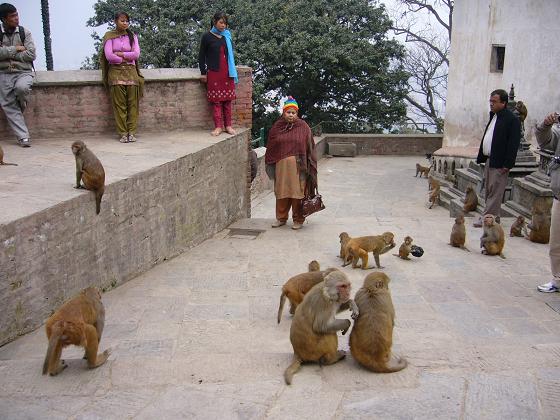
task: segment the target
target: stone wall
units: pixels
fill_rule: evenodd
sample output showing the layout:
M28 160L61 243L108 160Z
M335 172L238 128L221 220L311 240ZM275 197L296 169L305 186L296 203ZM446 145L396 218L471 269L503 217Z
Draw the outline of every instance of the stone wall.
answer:
M100 71L72 71L37 71L25 116L31 137L55 137L77 135L116 133L108 91L102 87ZM146 81L143 97L140 104L139 132L156 132L201 127L208 128L213 127L212 117L206 96L205 86L199 80L200 72L196 69L177 68L179 69L146 69L142 71ZM233 108L234 126L251 127L252 111L252 82L251 69L247 67L238 67L239 83L236 87L236 98ZM0 137L12 139L13 135L7 124L4 114L0 112Z
M164 260L173 257L198 244L235 221L250 215L249 164L248 159L249 131L244 129L241 133L197 152L108 185L103 199L105 203L111 203L110 211L103 211L97 216L91 210L91 195L85 194L11 223L0 225L0 345L39 326L62 302L86 287L93 285L108 289L124 283Z
M442 134L404 134L400 135L388 134L324 134L325 143L356 143L357 155L424 155L427 153L432 153L441 147L442 143ZM328 145L326 152L328 154Z

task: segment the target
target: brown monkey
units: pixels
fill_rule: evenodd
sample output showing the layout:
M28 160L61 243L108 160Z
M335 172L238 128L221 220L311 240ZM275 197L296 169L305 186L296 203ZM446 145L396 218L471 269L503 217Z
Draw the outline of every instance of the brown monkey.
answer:
M550 233L550 210L547 208L546 201L542 199L537 199L533 202L532 211L532 215L531 222L526 225L529 230L528 239L533 242L546 244L549 243Z
M339 257L345 260L346 256L346 245L349 239L351 239L347 232L341 232L339 235L340 246L340 250Z
M309 265L309 272L299 274L290 278L283 286L280 298L280 302L278 311L277 322L280 323L284 305L285 305L286 297L290 302L290 314L294 314L297 307L302 301L306 293L314 286L323 280L326 274L338 269L334 268L330 268L324 271L315 270L311 270L313 261Z
M502 252L505 244L505 237L503 229L500 224L495 222L495 217L491 214L485 214L483 220L483 234L480 240L480 246L483 248L482 253L488 255L499 255L500 257L506 259Z
M355 302L358 307L359 315L354 324L349 341L351 353L354 359L369 370L381 373L388 373L400 371L407 366L407 362L404 358L393 355L391 351L395 313L390 292L388 286L390 279L385 273L377 272L366 275L361 289L356 293Z
M476 193L472 186L468 186L466 189L466 193L465 198L463 210L466 213L476 210L478 205L478 198Z
M43 367L43 375L47 373L54 377L68 366L60 359L63 348L69 345L81 346L85 348L85 355L89 369L95 368L105 363L110 353L109 348L101 354L97 354L98 347L104 327L105 310L101 301L101 295L97 289L91 287L84 290L77 296L63 304L46 322L46 333L49 341Z
M316 285L305 295L304 299L295 312L290 331L290 338L294 351L293 361L285 371L284 376L287 385L291 384L293 376L299 369L302 362L318 362L326 365L333 364L345 357L345 351L338 351L338 343L337 332L341 330L343 335L350 329L351 322L347 319L336 319L335 314L348 305L351 309L354 320L358 315L359 311L355 304L350 298L351 284L346 275L338 270L334 270L325 276L324 281Z
M410 254L413 240L410 236L405 236L404 241L400 246L398 254L393 254L393 255L405 260L409 260L411 259L407 256Z
M428 181L428 191L431 191L437 188L439 189L441 186L440 182L432 176L429 176Z
M385 253L391 249L396 245L394 241L394 234L390 232L386 232L381 235L373 236L368 236L353 238L348 241L346 248L348 259L344 262L343 266L349 265L351 256L352 262L352 267L356 269L358 260L361 259L361 269L368 269L368 251L373 253L377 268L383 268L380 264L379 255Z
M522 125L523 128L524 126L524 122L527 116L528 112L527 108L523 102L521 101L517 101L515 108L518 111L519 115L519 119Z
M465 220L463 215L458 215L455 219L455 224L453 225L450 237L450 246L457 247L470 252L469 249L465 246L466 236L466 229L464 223Z
M417 177L420 172L420 176L421 178L424 174L426 178L428 178L431 167L425 167L417 163L416 166L416 173L415 177Z
M312 260L308 265L308 271L311 272L316 271L320 271L320 265L316 260Z
M435 203L439 204L440 196L440 186L439 182L436 181L437 183L430 193L429 196L429 202L431 203L428 208L431 209Z
M75 156L76 164L76 184L75 188L83 188L94 191L96 200L96 214L100 214L100 205L102 197L104 193L105 174L104 169L101 163L93 153L92 151L87 148L84 142L80 141L75 141L71 147L72 151ZM80 185L83 179L84 186Z
M2 148L0 146L0 165L5 165L18 166L17 164L13 163L8 163L3 161L4 153Z
M523 237L523 232L526 232L525 219L523 216L518 216L512 225L510 229L510 237Z

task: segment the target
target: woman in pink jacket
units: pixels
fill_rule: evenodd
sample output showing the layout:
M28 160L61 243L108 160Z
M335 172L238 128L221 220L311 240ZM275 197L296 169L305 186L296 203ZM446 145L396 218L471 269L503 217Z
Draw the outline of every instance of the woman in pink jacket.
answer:
M103 38L103 50L100 54L100 59L104 85L110 90L116 126L122 143L135 142L138 118L139 102L143 89L143 78L139 71L138 60L140 53L138 38L129 28L129 15L124 12L116 12L115 17L115 29L106 33Z

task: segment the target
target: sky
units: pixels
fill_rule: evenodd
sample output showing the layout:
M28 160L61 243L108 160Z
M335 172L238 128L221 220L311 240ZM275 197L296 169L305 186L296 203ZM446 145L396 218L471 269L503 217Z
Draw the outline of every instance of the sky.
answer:
M51 37L53 48L54 70L64 70L79 69L86 57L91 56L94 52L94 41L90 35L95 31L102 34L106 31L106 27L93 28L86 26L86 21L94 15L93 6L96 0L49 0L49 6L51 26ZM31 31L37 50L37 57L34 63L36 70L46 70L40 0L7 0L18 9L20 20L20 25Z

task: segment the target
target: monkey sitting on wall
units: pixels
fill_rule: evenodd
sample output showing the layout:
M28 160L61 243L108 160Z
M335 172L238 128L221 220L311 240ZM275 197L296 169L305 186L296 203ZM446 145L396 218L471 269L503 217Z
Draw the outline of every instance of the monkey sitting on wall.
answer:
M405 260L410 260L409 255L411 252L412 244L413 240L410 236L406 236L404 239L403 243L400 245L398 254L393 254L393 255Z
M352 267L357 269L357 263L360 258L361 260L361 269L368 269L368 251L373 253L377 268L384 268L380 265L379 256L384 253L395 247L394 236L393 232L386 232L381 235L373 236L364 236L350 239L347 243L346 248L347 256L352 258ZM349 258L344 262L343 266L349 265L350 258Z
M465 246L466 238L466 230L464 222L465 220L463 215L459 215L455 218L455 222L452 228L450 236L450 246L457 247L470 252L468 248Z
M522 216L518 216L512 225L510 229L510 237L523 237L523 232L527 232L525 224L525 218Z
M527 238L533 242L546 244L549 243L550 235L550 227L551 223L550 214L550 209L544 199L536 199L533 203L531 222L527 224L527 228L529 231Z
M423 174L426 177L424 178L428 178L431 167L425 167L417 163L416 166L416 173L415 177L417 177L420 172L420 176L421 178Z
M97 289L91 287L84 290L77 296L62 305L46 322L46 332L49 343L43 366L43 375L47 374L55 376L68 366L60 360L63 347L70 345L81 346L85 348L85 358L90 369L95 368L105 363L110 353L109 348L101 354L97 354L98 347L104 327L105 311L101 299L101 295Z
M465 199L464 204L463 211L466 213L476 210L478 205L478 198L476 193L473 187L469 185L466 189Z
M338 351L338 343L337 332L342 331L343 336L351 326L349 319L338 319L334 316L344 307L350 307L352 311L352 318L356 318L359 314L358 308L350 298L351 284L346 275L336 269L325 276L324 281L314 286L305 296L302 302L297 308L290 329L290 338L294 353L293 361L285 371L284 376L286 384L291 384L293 376L299 369L303 362L318 362L325 365L333 364L345 357L345 351Z
M349 341L351 353L355 360L372 372L386 373L396 372L405 368L408 364L404 358L394 356L391 351L395 313L390 292L388 286L390 279L385 273L377 272L366 275L361 289L356 293L355 302L358 307L359 315L354 324Z
M480 245L483 249L480 253L487 255L498 255L502 258L506 259L503 254L503 250L505 243L505 237L503 229L500 224L496 223L495 218L492 214L485 214L483 220L483 234L480 240Z
M105 174L104 169L101 163L91 150L88 149L84 142L80 141L75 141L71 147L72 151L75 156L76 166L76 189L84 188L92 191L95 193L96 205L96 214L100 214L100 206L102 197L104 193L105 179ZM83 181L84 186L82 186L81 181Z
M294 314L297 307L303 300L306 293L314 286L323 280L325 275L337 269L335 268L330 268L324 271L320 271L319 263L314 260L310 262L308 272L299 274L292 277L283 285L278 312L277 321L280 323L286 298L290 301L290 314Z
M0 165L4 165L9 166L7 165L14 166L18 166L17 164L13 163L8 163L3 161L4 155L3 149L0 146Z

